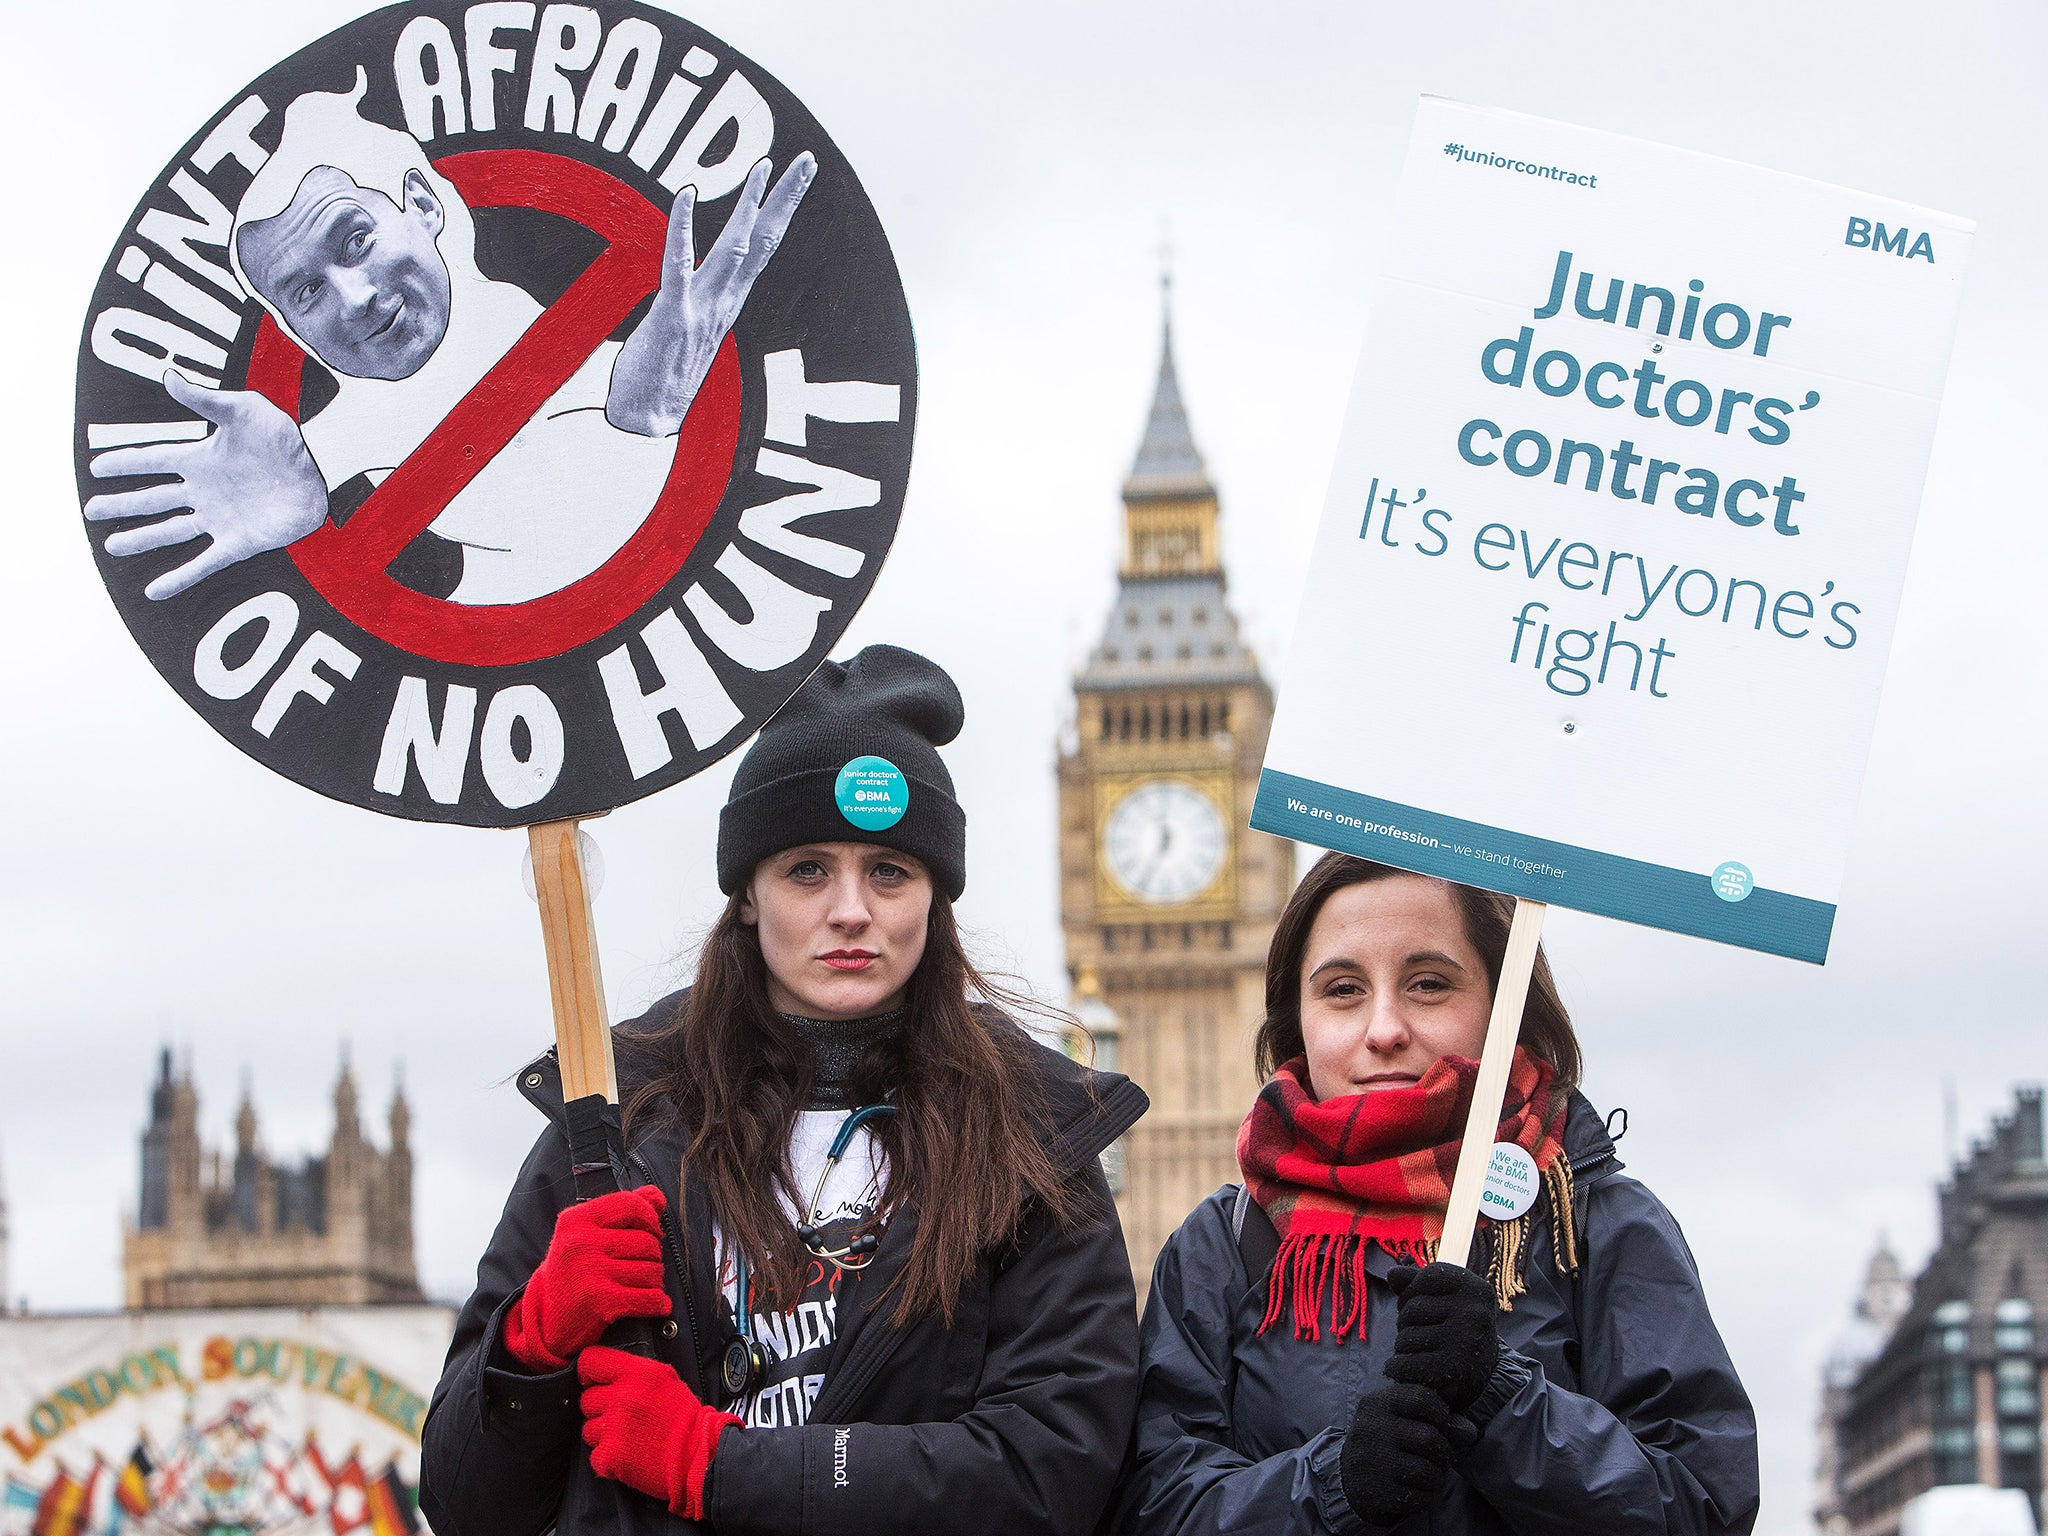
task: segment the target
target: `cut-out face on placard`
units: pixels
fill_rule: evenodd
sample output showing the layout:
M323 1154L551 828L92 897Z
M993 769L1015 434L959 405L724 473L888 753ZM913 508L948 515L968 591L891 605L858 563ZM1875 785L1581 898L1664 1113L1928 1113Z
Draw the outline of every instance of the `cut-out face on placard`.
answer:
M307 173L284 212L242 225L232 244L246 284L315 357L339 375L388 380L410 378L429 360L447 333L452 296L449 269L436 244L446 225L445 208L420 169L408 170L401 192L402 206L375 189L361 186L344 171L324 164Z
M691 24L631 3L515 8L426 0L385 9L326 37L235 94L145 194L101 274L81 341L75 450L87 529L115 604L158 669L227 739L278 771L336 798L410 818L509 826L605 810L688 776L752 733L832 646L873 583L900 516L915 407L916 357L888 243L853 172L798 101L755 65Z

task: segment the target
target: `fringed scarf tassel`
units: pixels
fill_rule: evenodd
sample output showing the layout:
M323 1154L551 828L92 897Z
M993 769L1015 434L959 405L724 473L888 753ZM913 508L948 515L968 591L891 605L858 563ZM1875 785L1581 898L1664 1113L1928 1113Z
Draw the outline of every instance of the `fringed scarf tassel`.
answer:
M1320 1339L1326 1310L1334 1337L1365 1336L1368 1283L1365 1262L1365 1243L1375 1242L1396 1261L1422 1267L1435 1261L1439 1243L1433 1239L1396 1239L1325 1233L1292 1235L1281 1243L1273 1268L1267 1307L1257 1332L1262 1335L1291 1310L1295 1338L1310 1341ZM1533 1209L1506 1223L1492 1223L1486 1271L1501 1311L1511 1311L1516 1298L1526 1293ZM1560 1276L1572 1276L1579 1267L1574 1216L1575 1190L1569 1163L1560 1155L1541 1173L1551 1225L1554 1268Z
M1576 1244L1575 1209L1575 1189L1570 1162L1561 1154L1542 1173L1549 1200L1552 1219L1553 1243L1557 1269L1560 1275L1575 1274L1580 1264Z
M1511 1311L1515 1299L1526 1292L1531 1210L1512 1220L1495 1225L1487 1271L1501 1311ZM1574 1213L1574 1187L1568 1159L1559 1155L1541 1172L1550 1216L1555 1269L1562 1276L1569 1276L1578 1270Z
M1368 1282L1365 1260L1366 1239L1357 1233L1292 1235L1281 1244L1273 1267L1267 1308L1257 1332L1263 1334L1291 1310L1295 1338L1314 1342L1322 1336L1322 1319L1327 1309L1335 1338L1365 1335ZM1436 1240L1373 1240L1398 1261L1422 1266L1434 1261L1437 1248Z

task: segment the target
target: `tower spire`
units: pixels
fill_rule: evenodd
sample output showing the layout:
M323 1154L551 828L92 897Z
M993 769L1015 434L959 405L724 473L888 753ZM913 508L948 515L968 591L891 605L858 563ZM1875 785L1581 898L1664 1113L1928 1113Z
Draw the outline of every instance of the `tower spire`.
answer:
M340 1068L333 1092L335 1119L334 1143L337 1147L345 1143L352 1145L360 1139L360 1127L357 1089L349 1056L348 1044L345 1040L342 1045Z
M241 1096L236 1119L237 1148L238 1154L253 1154L256 1148L257 1120L253 1102L253 1086L249 1070L245 1067L243 1073Z
M1123 485L1125 542L1122 577L1221 576L1218 497L1193 438L1179 386L1173 348L1170 269L1162 254L1162 338L1158 374L1144 432L1131 470Z
M1213 503L1216 493L1193 439L1177 377L1173 346L1170 269L1162 273L1162 344L1154 393L1141 442L1122 492L1126 502L1206 498Z

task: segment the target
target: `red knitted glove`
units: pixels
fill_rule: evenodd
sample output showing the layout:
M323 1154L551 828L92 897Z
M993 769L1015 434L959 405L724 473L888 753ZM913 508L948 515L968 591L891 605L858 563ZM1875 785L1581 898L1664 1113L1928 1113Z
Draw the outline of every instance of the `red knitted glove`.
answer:
M591 1448L592 1467L600 1475L667 1502L673 1513L692 1521L703 1519L703 1491L709 1467L724 1429L744 1421L702 1404L670 1365L607 1347L587 1348L578 1359L585 1441Z
M560 1211L548 1252L505 1317L504 1343L510 1353L531 1370L545 1374L563 1369L581 1350L595 1344L609 1324L622 1318L667 1316L673 1310L664 1286L660 1218L666 1202L658 1187L649 1186L610 1193Z

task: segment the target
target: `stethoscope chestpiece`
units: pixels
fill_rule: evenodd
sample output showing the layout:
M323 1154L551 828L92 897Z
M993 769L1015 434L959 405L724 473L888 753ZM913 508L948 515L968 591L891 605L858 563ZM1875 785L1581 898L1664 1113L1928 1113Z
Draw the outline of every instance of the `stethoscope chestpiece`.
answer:
M766 1373L767 1363L765 1350L748 1335L744 1334L727 1343L721 1363L721 1381L728 1397L737 1400L747 1397L757 1388Z

